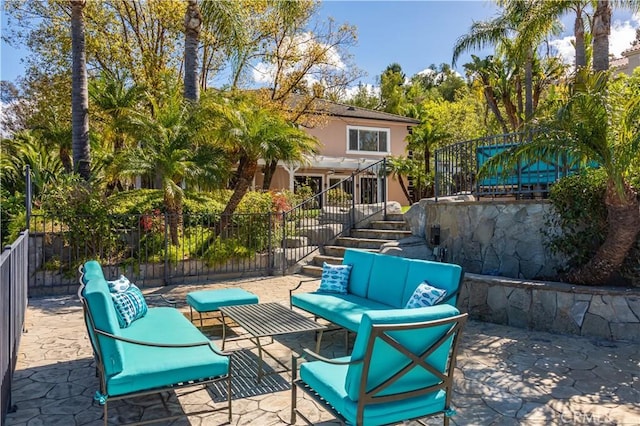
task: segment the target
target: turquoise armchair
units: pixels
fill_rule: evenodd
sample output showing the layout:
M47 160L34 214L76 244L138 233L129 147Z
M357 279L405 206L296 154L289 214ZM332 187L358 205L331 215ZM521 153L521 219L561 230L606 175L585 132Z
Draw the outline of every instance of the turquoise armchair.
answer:
M385 425L428 416L443 414L445 426L449 424L449 417L454 414L450 404L453 384L452 380L459 338L467 317L450 304L425 308L372 311L363 314L351 356L337 359L327 359L308 350L300 357L294 356L292 360L293 370L291 423L295 424L297 414L310 424L308 420L296 407L298 388L307 393L344 423L360 426ZM309 362L299 363L303 357Z

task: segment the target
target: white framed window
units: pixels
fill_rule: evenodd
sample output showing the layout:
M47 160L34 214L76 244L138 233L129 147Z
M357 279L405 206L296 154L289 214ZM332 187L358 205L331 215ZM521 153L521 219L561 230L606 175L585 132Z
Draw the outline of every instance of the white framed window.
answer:
M353 126L347 126L347 153L363 152L385 154L391 153L390 144L390 128L380 128Z

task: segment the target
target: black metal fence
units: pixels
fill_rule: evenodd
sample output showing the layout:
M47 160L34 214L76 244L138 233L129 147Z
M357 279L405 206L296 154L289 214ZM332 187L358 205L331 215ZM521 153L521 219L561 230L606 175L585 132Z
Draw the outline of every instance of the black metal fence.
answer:
M326 245L331 244L339 237L348 235L349 231L361 222L366 220L377 214L386 215L386 159L383 159L361 170L356 171L349 177L331 186L325 190L302 202L282 215L283 227L283 259L282 264L289 266L295 264L318 249Z
M384 211L386 204L385 160L381 160L295 206L291 210L278 213L234 214L227 218L212 214L185 214L178 217L158 212L150 214L114 215L98 220L90 216L74 216L71 221L36 215L30 216L29 281L29 296L75 293L77 289L77 267L88 259L98 259L105 269L106 277L116 279L121 273L141 287L173 284L191 284L208 282L226 278L284 273L307 255L347 233L349 229L362 220ZM178 231L170 232L174 226Z
M7 412L12 409L11 398L11 387L17 354L24 322L27 303L27 261L29 232L25 230L12 245L6 247L0 256L0 372L2 379L0 394L0 424L4 423Z
M30 221L29 295L71 294L77 290L77 266L89 259L98 259L105 269L105 276L114 278L123 273L140 287L206 282L231 276L237 277L272 273L276 265L274 246L280 246L282 224L275 214L234 214L229 218L227 226L221 227L221 216L212 214L184 215L176 217L161 213L108 216L107 222L95 223L92 217L74 217L73 224L63 223L53 218L34 215ZM172 238L171 226L178 226L177 239Z
M575 173L578 169L576 165L565 156L559 156L551 158L543 158L518 164L513 170L505 170L499 169L490 174L477 175L480 168L492 157L526 141L531 137L531 133L512 133L481 138L457 143L440 149L435 152L435 198L447 196L467 194L483 197L512 196L518 198L545 198L548 194L550 186L562 177Z

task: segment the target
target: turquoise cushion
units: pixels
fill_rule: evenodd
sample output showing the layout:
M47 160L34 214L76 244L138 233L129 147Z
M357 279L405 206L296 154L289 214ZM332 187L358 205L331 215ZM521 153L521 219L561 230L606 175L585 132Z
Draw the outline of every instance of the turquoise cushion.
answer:
M96 260L92 260L86 262L83 266L83 276L82 274L83 283L86 284L89 280L93 278L100 279L104 279L103 271L101 266Z
M402 301L402 306L405 306L419 284L426 280L433 286L447 291L447 295L455 294L458 290L462 273L462 269L459 265L421 260L410 260ZM457 297L453 297L445 302L455 307Z
M121 329L120 328L110 292L107 283L104 279L91 278L86 284L83 293L94 321L96 328L111 334L118 335ZM106 375L109 376L119 373L124 367L124 361L122 357L122 343L111 338L99 335L97 338ZM89 330L92 339L95 343L96 336Z
M323 265L320 285L317 291L327 293L333 293L346 294L349 280L349 276L352 269L352 265L346 264L335 265L324 262Z
M186 381L217 377L227 374L229 367L229 358L215 354L206 346L191 348L162 348L123 343L124 356L127 361L125 370L107 380L107 390L109 395L114 396L170 385ZM207 342L208 340L179 310L167 307L149 308L146 316L132 323L130 327L121 330L121 337L157 343L186 343Z
M424 322L458 315L459 311L455 307L445 304L423 308L380 311L373 311L363 314L352 353L352 359L356 360L364 358L371 331L372 324L391 324ZM367 379L367 389L371 389L388 379L409 363L408 359L386 343L380 340L376 340L372 355L370 369ZM446 325L436 327L390 332L392 336L403 345L409 348L414 354L418 355L440 338L442 333L450 327ZM411 371L388 387L383 394L389 394L408 391L432 385L440 381L435 375L421 368L413 368ZM357 400L362 372L362 365L350 367L346 377L346 391L351 399ZM428 357L428 362L440 371L444 372L448 361L449 351L452 339L447 342Z
M389 305L390 307L401 308L407 303L402 304L402 298L405 285L405 281L409 265L409 261L404 258L385 255L377 255L372 266L367 297L372 300Z
M319 361L305 362L300 367L300 378L312 388L344 417L348 424L356 424L357 416L357 402L348 397L345 387L345 379L348 370L348 366L332 365ZM438 391L431 394L383 404L371 405L364 410L365 425L380 425L396 423L406 419L415 418L442 411L445 407L446 400L444 391ZM338 359L342 361L349 360L348 357Z
M384 304L350 294L343 295L339 294L321 293L314 292L310 293L303 293L293 294L291 300L292 305L327 319L335 324L352 331L357 331L363 313L372 310L388 310L389 306Z
M446 291L432 286L427 281L423 281L416 289L404 307L408 309L424 307L436 305L443 299L446 297Z
M142 293L136 285L132 284L128 284L126 291L118 292L112 292L111 297L112 295L113 302L120 327L123 328L129 327L133 321L143 317L148 312L148 306Z
M220 289L196 291L188 293L186 297L187 303L199 312L207 312L216 311L223 306L238 305L253 304L258 303L258 296L250 292L240 288L228 288L224 289Z
M348 292L360 297L367 297L367 294L371 269L374 260L377 255L374 253L361 250L347 249L344 254L343 260L343 264L349 264L353 266L350 276L348 288Z

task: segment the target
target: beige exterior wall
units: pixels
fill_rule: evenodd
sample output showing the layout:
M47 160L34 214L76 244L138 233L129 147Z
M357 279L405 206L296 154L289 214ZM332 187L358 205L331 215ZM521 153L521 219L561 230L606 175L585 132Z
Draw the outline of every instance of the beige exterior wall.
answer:
M408 123L399 123L341 117L330 117L327 125L305 130L320 141L319 156L341 159L347 159L353 166L353 160L363 160L377 161L389 156L406 155L406 138L408 134L407 126L415 126ZM389 152L385 153L359 152L349 152L347 144L348 126L365 127L379 129L389 129ZM329 166L318 163L296 169L293 176L306 176L317 177L322 180L321 190L325 190L329 187L330 179L348 178L355 169L339 161ZM398 181L390 177L386 179L387 201L396 201L403 205L409 205L409 200L405 197ZM279 166L272 180L270 190L290 189L290 176L286 169ZM364 184L359 179L356 183L356 202L360 202L361 188ZM255 182L257 189L262 186L263 176L262 172L257 172Z

